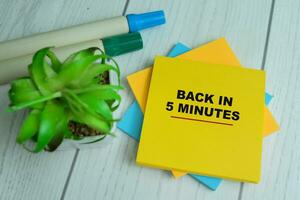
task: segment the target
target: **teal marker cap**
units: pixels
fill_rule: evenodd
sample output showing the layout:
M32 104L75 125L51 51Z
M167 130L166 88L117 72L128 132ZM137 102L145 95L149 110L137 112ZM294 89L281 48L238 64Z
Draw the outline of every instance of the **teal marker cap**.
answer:
M126 16L127 18L129 29L130 32L134 32L142 30L148 28L164 24L166 21L163 9L158 11L151 12L139 14L130 14Z
M120 35L109 37L102 39L103 44L105 53L109 55L110 56L116 56L134 51L138 50L143 48L143 41L141 36L140 33L136 32L134 33L122 34Z

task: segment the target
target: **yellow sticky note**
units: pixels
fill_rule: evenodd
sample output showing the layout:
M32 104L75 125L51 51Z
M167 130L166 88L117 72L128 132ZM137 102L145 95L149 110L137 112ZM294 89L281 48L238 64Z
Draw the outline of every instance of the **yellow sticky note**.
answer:
M208 64L197 61L191 61L184 59L161 57L155 59L147 101L140 141L136 161L142 165L165 169L173 169L211 176L258 183L260 177L262 144L263 118L265 93L265 71L214 64Z
M201 46L179 56L177 57L179 58L210 63L230 65L241 66L239 61L232 50L229 45L224 38L219 38L221 39L216 40L205 45ZM144 112L145 110L152 71L152 66L145 69L130 75L127 78L134 95L142 110ZM265 105L264 120L265 118L263 135L266 136L279 130L279 126L269 110ZM185 172L178 172L174 170L172 172L176 178L186 174Z

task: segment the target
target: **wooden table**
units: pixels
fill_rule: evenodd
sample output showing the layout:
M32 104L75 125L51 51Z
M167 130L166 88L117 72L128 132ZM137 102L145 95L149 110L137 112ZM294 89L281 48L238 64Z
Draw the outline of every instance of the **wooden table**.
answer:
M25 112L9 113L4 111L8 104L7 94L8 86L0 86L1 111L0 118L0 199L26 199L30 200L77 199L99 199L103 200L122 199L136 200L145 199L191 199L250 200L284 200L293 200L300 199L300 54L300 0L176 0L156 0L150 1L130 0L16 0L0 0L0 41L6 40L124 14L162 9L166 12L168 22L165 26L143 31L144 50L122 56L117 59L122 69L122 81L127 88L122 94L124 100L121 109L122 113L134 99L125 79L127 75L150 65L155 55L165 55L176 42L180 41L192 47L200 45L223 36L227 38L243 65L267 70L267 91L275 96L269 107L281 125L281 131L264 139L262 179L258 185L224 180L217 191L213 192L187 175L176 182L167 171L140 167L135 164L137 146L136 142L118 130L111 146L98 149L59 151L51 153L30 154L14 141Z

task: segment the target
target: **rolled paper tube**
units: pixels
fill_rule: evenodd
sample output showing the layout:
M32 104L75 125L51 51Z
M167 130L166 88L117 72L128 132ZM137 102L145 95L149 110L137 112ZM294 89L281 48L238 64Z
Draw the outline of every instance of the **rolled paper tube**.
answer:
M109 19L81 25L71 27L52 31L18 39L11 40L0 43L0 61L31 54L44 47L50 46L54 46L58 48L76 43L79 43L96 39L99 39L110 36L129 32L129 29L126 17L121 16Z
M130 14L126 16L121 16L85 24L70 27L59 30L49 31L51 32L42 33L22 38L1 42L0 43L0 61L31 54L44 47L50 46L54 46L57 48L65 46L92 40L105 38L111 36L118 35L126 33L133 33L145 29L160 25L165 23L165 19L164 12L160 10L152 12L137 14Z
M28 66L32 61L33 54L28 54L30 55L22 56L1 61L0 62L0 84L4 84L14 79L25 76L28 76ZM103 45L101 40L95 39L97 40L93 40L72 45L70 45L58 48L53 48L53 51L61 61L65 60L71 53L84 49L91 47L98 47L103 50Z

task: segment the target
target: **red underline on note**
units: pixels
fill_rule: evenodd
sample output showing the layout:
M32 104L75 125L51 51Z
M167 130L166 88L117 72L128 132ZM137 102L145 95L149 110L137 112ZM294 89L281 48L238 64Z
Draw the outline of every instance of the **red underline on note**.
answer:
M233 124L229 123L218 122L214 121L204 120L189 118L176 116L171 116L171 118L173 118L185 120L195 121L209 123L218 124L222 125L233 126Z

